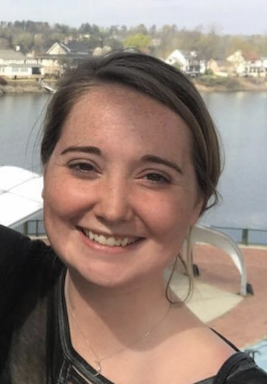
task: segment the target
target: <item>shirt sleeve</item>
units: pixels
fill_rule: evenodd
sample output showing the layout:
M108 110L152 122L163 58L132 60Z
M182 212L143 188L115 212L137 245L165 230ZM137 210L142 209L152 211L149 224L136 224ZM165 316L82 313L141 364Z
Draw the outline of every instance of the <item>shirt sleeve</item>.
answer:
M34 241L18 232L0 225L0 373L1 371L1 363L5 359L11 340L14 329L20 327L36 305L38 298L44 296L52 286L58 275L62 264L51 249L40 240Z
M256 366L247 369L241 370L240 370L229 376L229 377L226 381L227 384L267 384L267 373L263 371L263 370Z

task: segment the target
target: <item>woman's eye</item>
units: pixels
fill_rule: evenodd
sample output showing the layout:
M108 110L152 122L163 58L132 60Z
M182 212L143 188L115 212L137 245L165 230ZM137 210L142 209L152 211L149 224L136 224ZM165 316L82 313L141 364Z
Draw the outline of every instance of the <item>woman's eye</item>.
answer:
M150 173L146 175L145 178L150 181L156 183L168 183L170 182L167 178L160 174L156 173Z
M73 163L69 164L70 165L68 166L72 169L83 172L91 172L95 171L95 169L91 164L87 163Z

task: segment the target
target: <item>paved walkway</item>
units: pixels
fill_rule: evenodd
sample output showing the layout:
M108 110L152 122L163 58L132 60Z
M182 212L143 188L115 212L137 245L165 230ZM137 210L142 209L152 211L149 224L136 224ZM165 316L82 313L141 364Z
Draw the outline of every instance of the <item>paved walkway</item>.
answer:
M201 275L196 279L197 283L197 290L188 304L191 309L204 321L210 326L222 334L240 348L244 348L262 339L267 336L267 248L262 248L240 247L245 257L247 272L247 281L252 284L254 292L254 296L248 296L244 298L239 295L240 283L240 276L231 259L225 253L214 247L207 245L197 245L194 249L194 262L198 265ZM179 283L178 276L174 283L175 291L185 296L186 289L184 284Z

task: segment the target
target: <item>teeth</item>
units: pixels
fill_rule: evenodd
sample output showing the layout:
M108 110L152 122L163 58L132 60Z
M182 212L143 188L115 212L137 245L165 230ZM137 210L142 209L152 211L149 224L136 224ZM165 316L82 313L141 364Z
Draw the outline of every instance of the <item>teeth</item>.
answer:
M107 241L105 237L102 235L98 236L98 239L94 241L97 241L99 244L106 245Z
M132 239L127 238L121 239L117 239L114 237L109 237L107 238L103 235L98 235L88 230L84 230L85 235L91 240L92 240L102 245L106 245L112 247L116 246L120 246L124 247L135 242L138 239L136 239L130 238Z
M122 246L126 246L128 242L128 238L126 238L122 240L121 244Z
M121 240L115 240L115 246L120 246L121 244Z
M114 246L115 244L115 238L113 237L111 237L107 239L106 244L106 245L110 246Z

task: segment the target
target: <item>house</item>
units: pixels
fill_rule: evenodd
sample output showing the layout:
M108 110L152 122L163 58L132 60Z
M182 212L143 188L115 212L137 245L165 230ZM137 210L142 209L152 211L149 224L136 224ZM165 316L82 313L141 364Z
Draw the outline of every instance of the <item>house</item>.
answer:
M219 59L210 59L207 64L207 69L211 71L212 71L213 74L220 77L227 77L231 74L231 70L232 66L231 65L228 61Z
M267 57L261 57L263 65L263 69L265 72L265 77L267 77Z
M44 70L43 66L38 63L36 59L28 57L24 55L19 51L14 51L10 49L5 50L0 50L0 76L11 79L39 79L44 77Z
M200 74L205 73L206 68L206 64L205 61L200 59L197 52L195 51L184 51L176 49L166 58L165 62L171 65L176 66L186 73L191 76L197 76Z
M16 51L9 49L4 49L0 50L0 65L17 64L23 64L25 61L25 56L20 51Z
M239 76L244 77L248 76L253 77L267 77L267 58L261 58L258 54L252 53L245 53L240 50L238 50L228 57L227 61L231 63L233 67L233 73Z
M57 42L52 45L45 54L37 56L38 63L44 66L45 70L45 75L52 77L60 77L64 70L66 65L76 66L79 62L92 56L92 50L88 44L74 40L70 40L68 44L59 43Z

